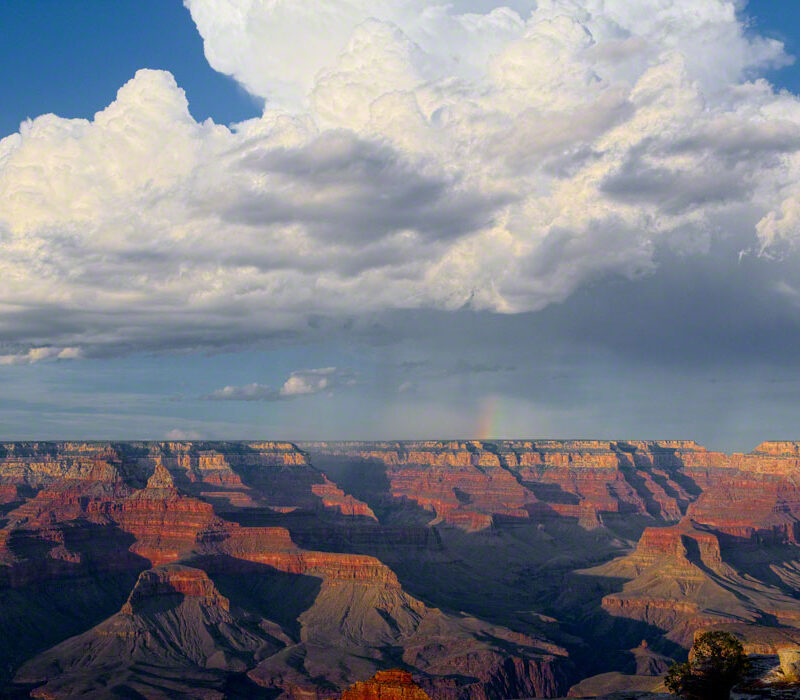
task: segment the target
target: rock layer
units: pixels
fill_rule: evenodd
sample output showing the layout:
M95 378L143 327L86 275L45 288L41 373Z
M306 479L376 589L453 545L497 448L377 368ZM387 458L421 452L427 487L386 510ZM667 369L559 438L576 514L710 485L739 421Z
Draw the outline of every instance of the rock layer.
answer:
M747 454L714 453L691 441L512 440L361 443L210 442L0 443L0 622L12 641L0 640L0 681L45 697L137 693L146 697L244 695L262 685L285 697L334 698L351 685L400 665L428 696L451 700L562 695L583 678L593 677L584 687L644 686L687 648L698 629L732 629L752 649L771 654L800 639L800 442L768 442ZM351 691L386 697L418 697L406 677L381 675ZM48 602L47 589L63 590L63 598Z
M414 683L412 675L406 671L395 669L386 671L379 671L370 680L356 683L345 691L341 696L341 700L430 700L429 696L418 686Z

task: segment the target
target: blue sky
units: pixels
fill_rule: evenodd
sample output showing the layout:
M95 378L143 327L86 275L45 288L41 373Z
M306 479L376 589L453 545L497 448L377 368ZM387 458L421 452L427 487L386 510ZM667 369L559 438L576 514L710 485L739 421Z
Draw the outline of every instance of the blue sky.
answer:
M7 90L0 113L0 133L6 135L17 130L21 121L50 111L65 117L90 117L113 100L119 87L132 77L139 68L169 69L188 95L193 116L200 121L210 117L221 123L229 123L260 115L259 101L250 96L232 79L213 70L204 58L202 41L188 12L178 0L127 0L111 3L100 0L75 0L67 3L47 0L12 1L0 5L0 22L6 38L0 47L0 79Z
M0 136L15 134L24 120L46 114L89 120L116 100L117 110L100 136L58 120L0 158L0 249L8 263L0 293L0 425L0 439L209 437L354 438L469 437L487 428L494 437L694 438L724 449L749 449L762 439L798 438L800 281L792 217L800 68L788 58L800 52L800 10L793 3L751 2L731 22L703 0L704 22L671 36L633 12L557 19L539 8L533 41L519 43L536 2L461 1L448 15L424 26L417 13L351 17L333 0L300 17L259 15L257 7L241 26L210 0L180 1L13 0L0 4L0 84ZM656 116L638 96L646 86L671 100ZM487 67L496 92L492 109L480 107ZM468 36L456 11L482 18ZM426 116L422 126L411 113L408 95ZM192 124L182 114L180 88L186 95ZM675 54L683 61L685 78L675 78ZM607 168L599 185L586 185L599 168ZM557 69L542 62L563 50ZM220 125L248 124L215 132L208 119ZM331 27L328 44L315 23ZM137 75L124 98L116 92Z
M203 43L188 11L179 0L122 0L112 3L101 0L72 0L68 3L51 0L10 0L0 5L0 25L9 39L0 44L0 77L6 93L0 110L0 133L5 135L17 130L21 121L50 111L65 117L90 117L111 102L120 86L140 68L156 68L170 71L187 94L192 115L200 121L209 117L225 125L261 114L261 100L251 96L232 79L212 69L203 55ZM797 55L800 44L800 7L794 3L765 0L749 0L746 10L752 30L784 41L790 54ZM800 68L793 65L768 73L770 79L778 86L797 92L800 88Z

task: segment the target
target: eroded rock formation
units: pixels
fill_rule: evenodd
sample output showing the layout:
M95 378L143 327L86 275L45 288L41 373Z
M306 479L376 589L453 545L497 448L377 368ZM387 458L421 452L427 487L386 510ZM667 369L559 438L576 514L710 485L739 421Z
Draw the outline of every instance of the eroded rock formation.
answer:
M370 680L356 683L345 691L341 696L341 700L432 700L419 686L414 683L412 674L404 670L393 669L376 673Z
M237 697L263 686L289 697L334 698L356 682L352 692L454 700L564 695L570 687L614 689L656 687L667 662L684 655L698 629L725 628L741 637L749 651L771 654L800 642L800 442L768 442L747 454L714 453L691 441L514 440L347 443L226 442L0 443L0 625L8 632L0 642L0 682L15 691L48 698L135 692L146 697ZM372 676L400 665L413 675L413 686L406 676Z

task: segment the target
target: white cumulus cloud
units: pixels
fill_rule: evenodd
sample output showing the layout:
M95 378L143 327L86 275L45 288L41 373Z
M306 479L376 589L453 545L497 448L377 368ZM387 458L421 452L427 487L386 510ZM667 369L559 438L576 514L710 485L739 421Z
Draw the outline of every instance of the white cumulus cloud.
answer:
M273 401L290 400L298 397L312 395L342 387L351 386L356 383L356 375L353 371L334 367L319 368L298 370L291 373L279 390L266 385L255 383L240 386L228 385L207 395L202 398L218 401Z
M0 365L9 365L32 364L47 360L59 360L78 359L82 357L82 352L80 348L72 347L56 348L58 347L36 347L30 349L26 352L17 354L10 354L0 355Z
M202 439L202 435L198 432L193 430L185 430L177 428L165 432L164 439L172 441L177 441L198 440Z
M488 0L460 0L442 5L421 0L240 0L186 0L212 67L231 75L267 104L263 116L229 128L191 118L183 92L168 72L141 70L121 88L115 101L88 121L43 114L0 142L0 351L3 365L35 361L34 353L49 347L56 357L80 347L86 356L137 351L239 345L308 331L309 320L401 308L475 308L507 313L542 309L604 274L633 277L653 271L659 245L698 255L731 220L753 221L753 247L794 246L800 220L800 100L758 78L766 68L787 62L781 43L748 32L733 0L517 0L506 7ZM313 393L329 376L292 375L277 396ZM225 387L234 398L266 398L271 388Z

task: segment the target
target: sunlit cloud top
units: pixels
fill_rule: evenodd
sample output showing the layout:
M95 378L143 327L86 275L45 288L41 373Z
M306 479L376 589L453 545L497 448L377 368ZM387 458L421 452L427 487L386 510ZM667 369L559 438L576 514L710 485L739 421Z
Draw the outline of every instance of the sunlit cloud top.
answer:
M211 63L265 102L263 116L229 127L192 119L184 93L169 73L143 69L119 90L116 100L89 120L42 115L0 141L0 338L6 363L35 361L37 352L56 357L110 355L134 351L227 347L301 335L328 319L393 309L480 309L503 313L534 311L565 299L587 283L610 275L629 279L653 274L662 247L685 256L706 256L712 238L734 221L752 222L743 254L777 256L794 247L800 228L800 99L775 89L760 75L789 61L781 43L747 31L734 2L719 0L518 1L506 7L476 0L441 5L417 0L291 2L287 0L186 0Z

